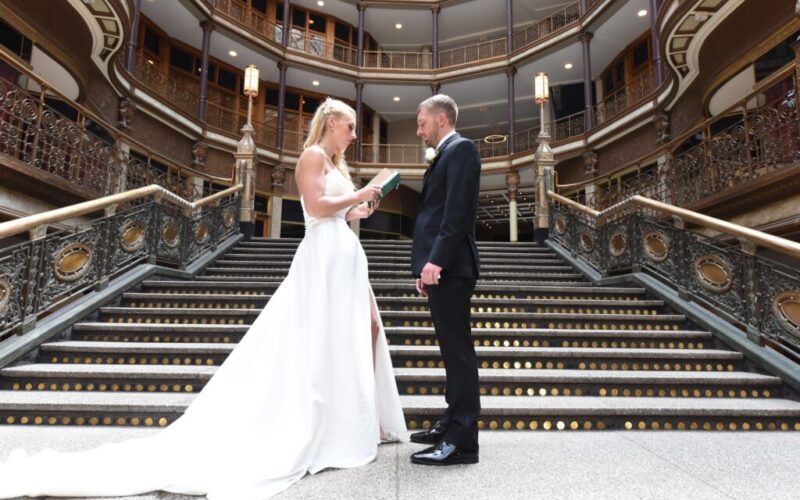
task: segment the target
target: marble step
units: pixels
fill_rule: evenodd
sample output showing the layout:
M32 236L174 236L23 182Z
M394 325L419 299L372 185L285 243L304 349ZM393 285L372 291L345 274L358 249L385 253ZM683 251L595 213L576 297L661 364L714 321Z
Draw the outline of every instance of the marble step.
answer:
M218 325L215 331L218 335L212 335L201 328L187 329L178 337L179 328L172 334L167 333L161 328L139 328L140 341L125 341L131 332L121 332L110 335L108 342L100 332L98 340L88 340L86 335L76 337L82 340L50 342L40 346L39 355L42 362L61 363L112 364L160 364L211 365L220 364L235 346L242 333L242 327L227 325L221 329ZM475 347L481 368L547 369L677 371L734 371L740 369L743 358L742 353L713 349L586 348L540 347L480 347ZM439 348L435 346L407 346L390 344L389 348L394 366L409 368L429 368L444 367Z
M800 403L784 399L679 398L607 398L589 396L532 398L497 396L483 396L481 400L481 415L478 422L481 429L561 430L800 430ZM72 392L49 391L0 391L0 423L22 425L71 425L166 426L180 416L193 399L195 394L179 393ZM401 402L410 430L430 427L445 409L444 396L402 395Z
M495 347L575 347L651 349L704 349L713 345L713 336L708 332L685 330L623 330L559 329L535 328L520 329L490 328L473 328L472 337L474 346ZM121 323L83 322L75 325L72 331L73 339L87 341L136 343L140 342L217 343L237 343L249 329L249 325L228 324ZM387 326L385 330L388 344L437 346L437 339L432 327L397 327Z
M621 372L562 370L525 370L481 369L479 374L482 395L538 396L663 397L701 397L768 398L781 396L781 381L778 377L744 372L649 372L627 371ZM33 364L0 370L0 390L25 391L143 392L178 392L190 393L200 391L217 370L217 366L76 364ZM400 394L444 394L446 378L444 369L399 368L394 371Z
M487 258L481 257L480 261L482 266L499 266L512 265L516 266L557 265L565 264L563 260L557 257L535 257L516 256L507 258ZM276 255L269 253L236 253L232 251L225 254L222 259L216 262L224 261L255 263L273 262L277 265L289 265L295 254ZM401 265L406 266L410 265L410 259L402 256L374 256L369 258L370 266L379 265Z
M533 286L566 287L593 287L589 281L576 281L560 280L556 277L550 277L544 276L542 280L536 280L528 278L521 280L510 278L503 278L481 279L477 282L478 287L484 286L493 287L515 287L519 290L524 290ZM254 283L265 282L281 282L285 277L285 272L262 276L254 275L209 275L205 274L198 276L199 280L218 282ZM386 286L390 285L394 288L399 287L413 287L414 280L409 271L407 279L387 278L372 276L370 280L373 289L381 285Z
M563 269L555 270L532 270L508 272L481 272L480 281L493 280L525 281L529 282L565 280L578 281L582 280L582 275L578 273L564 273ZM203 275L208 276L279 276L284 277L288 272L288 268L272 267L221 267L213 266L205 269ZM389 278L400 279L404 278L413 279L410 269L396 270L383 270L369 269L370 278L376 279Z
M272 296L271 294L263 294L247 295L227 293L204 294L195 293L126 292L122 297L123 306L135 307L205 307L191 304L217 305L226 308L230 305L242 308L263 307ZM578 310L590 309L598 313L603 310L629 309L634 310L649 309L653 311L664 307L664 302L660 300L644 300L633 298L629 300L607 299L524 299L472 299L473 310L493 308L514 309L510 312L529 311L535 308L570 308ZM405 307L416 307L420 310L427 310L428 299L424 297L376 296L380 310L401 310Z
M532 298L536 296L559 297L612 297L645 296L645 288L625 287L596 287L587 282L581 282L580 286L566 286L562 283L557 286L535 285L516 285L491 282L477 282L473 297L478 299L487 298ZM187 289L196 293L200 290L215 293L237 291L256 293L265 290L275 290L281 283L282 279L251 281L227 281L223 284L218 281L199 278L195 280L178 281L174 280L146 280L142 282L142 289L150 291L169 289L184 293ZM372 283L372 288L379 297L381 293L389 292L393 295L404 293L414 296L418 296L412 279L395 281L377 281Z
M474 328L492 327L501 328L556 327L556 321L561 322L562 327L571 328L579 324L585 328L607 329L622 328L646 329L647 324L652 327L657 324L663 329L674 329L686 322L686 316L677 314L663 314L651 315L648 309L637 314L615 313L600 314L501 312L475 312L470 316ZM261 311L260 309L229 309L136 307L101 307L99 321L110 325L123 324L176 324L251 324ZM382 311L381 316L385 326L430 326L431 317L428 311Z
M504 347L481 347L475 348L480 368L549 369L609 370L678 371L735 371L740 369L743 358L740 352L712 349L642 349L620 348ZM388 345L394 367L417 368L443 368L444 364L437 346L422 346Z
M489 273L518 272L524 275L531 273L567 273L574 271L574 267L558 262L549 262L534 264L517 262L512 264L489 264L482 261L480 270L481 274ZM288 270L291 260L249 259L230 259L226 257L214 262L214 267L218 268L271 270L280 269ZM378 271L387 272L391 271L402 272L407 276L410 271L410 263L401 261L394 263L383 263L370 260L369 265L370 271Z

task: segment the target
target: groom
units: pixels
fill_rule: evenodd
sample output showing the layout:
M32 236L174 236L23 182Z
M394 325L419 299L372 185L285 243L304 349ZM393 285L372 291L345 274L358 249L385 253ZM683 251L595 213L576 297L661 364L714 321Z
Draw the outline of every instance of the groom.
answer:
M475 220L479 194L480 158L475 145L455 132L458 110L453 98L440 94L421 102L417 112L417 134L428 147L436 148L436 153L425 173L413 238L411 264L418 292L427 298L446 371L446 396L447 408L440 420L429 430L412 434L411 442L434 445L411 456L412 463L428 465L446 465L478 462L478 418L480 409L477 359L471 338L470 321L470 300L478 277L479 258L475 240Z

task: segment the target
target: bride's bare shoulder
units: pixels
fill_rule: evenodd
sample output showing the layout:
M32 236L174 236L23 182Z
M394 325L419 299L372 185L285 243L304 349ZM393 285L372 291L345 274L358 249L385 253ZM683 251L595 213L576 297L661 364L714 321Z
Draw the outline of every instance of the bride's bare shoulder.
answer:
M312 173L310 174L320 174L325 172L325 152L319 147L312 146L307 148L303 151L298 159L296 170L297 175Z

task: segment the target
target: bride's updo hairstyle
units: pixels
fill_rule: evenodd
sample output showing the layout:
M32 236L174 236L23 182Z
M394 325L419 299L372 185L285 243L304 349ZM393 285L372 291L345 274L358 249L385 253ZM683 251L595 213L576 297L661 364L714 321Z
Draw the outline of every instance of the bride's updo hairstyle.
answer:
M310 123L308 136L303 145L304 149L318 143L328 131L326 124L327 118L332 116L337 119L347 114L349 114L355 117L356 113L350 106L339 100L328 97L317 109ZM334 155L332 161L336 167L346 179L351 180L347 164L344 158L344 151L337 150Z

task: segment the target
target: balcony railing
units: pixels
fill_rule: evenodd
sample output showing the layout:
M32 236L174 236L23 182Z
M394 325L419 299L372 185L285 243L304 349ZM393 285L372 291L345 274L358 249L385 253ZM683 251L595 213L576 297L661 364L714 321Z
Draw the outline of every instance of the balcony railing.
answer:
M270 21L265 15L236 0L204 0L214 12L231 20L273 45L280 47L282 42L283 26ZM558 33L580 21L579 2L576 2L542 19L537 21L515 33L512 42L513 50L517 51L530 47L548 36ZM293 28L289 34L288 48L321 58L328 59L352 66L358 66L357 53L356 48L328 42L323 33L317 34ZM506 45L507 37L503 36L493 40L476 42L464 46L440 50L438 66L442 68L476 63L508 55ZM431 52L383 50L379 51L364 51L363 68L421 70L433 68ZM589 11L603 1L601 0L589 0Z
M558 32L576 23L580 20L580 14L579 3L576 2L539 21L538 21L513 34L513 50L518 51L531 46L540 40Z
M103 196L151 184L157 184L185 198L194 199L208 193L214 184L224 184L231 181L199 172L155 152L107 122L103 118L63 95L6 52L0 48L0 131L0 154L11 160L47 173L66 181L70 186L88 197Z
M195 116L197 112L199 100L199 95L190 91L180 82L163 71L151 60L145 57L138 56L134 70L134 77L156 94L164 98L176 108L191 116Z
M395 69L428 70L432 68L432 52L380 51L364 51L364 68Z
M603 209L636 194L683 207L690 206L741 185L785 171L800 167L800 118L797 101L798 87L796 63L792 63L760 84L756 90L718 115L707 120L646 155L645 159L663 156L666 160L660 165L646 164L639 160L587 181L572 186L574 192L585 192L585 186L595 185L594 194L585 200L587 204L598 209Z

